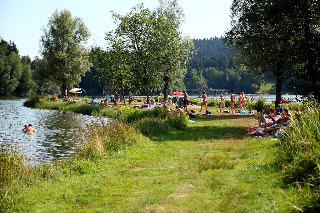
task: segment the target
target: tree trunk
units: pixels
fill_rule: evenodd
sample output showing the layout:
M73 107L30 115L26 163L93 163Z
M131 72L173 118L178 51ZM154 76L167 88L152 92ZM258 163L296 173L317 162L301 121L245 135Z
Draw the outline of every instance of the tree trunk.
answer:
M148 101L150 101L149 94L149 88L147 84L145 88L146 88L147 102L147 104L151 103Z
M168 101L168 93L169 81L169 77L166 75L163 80L164 80L164 100L166 100L167 99Z
M125 104L125 99L124 88L123 81L121 81L120 90L120 101L124 101L124 106Z
M311 80L313 89L314 97L316 100L320 100L320 89L318 83L319 76L318 75L315 65L315 56L313 52L314 50L315 52L316 48L313 42L314 42L311 32L311 24L310 9L311 5L309 4L307 0L304 0L303 3L304 22L305 38L306 53L307 59L307 65L308 81Z
M62 86L63 92L61 93L63 93L62 97L67 97L66 85L64 83Z
M143 67L143 72L145 75L145 77L143 79L145 90L147 97L147 104L149 104L149 87L148 83L147 72L146 67Z
M275 107L277 107L277 105L281 103L282 89L282 78L277 76L276 81L276 96Z

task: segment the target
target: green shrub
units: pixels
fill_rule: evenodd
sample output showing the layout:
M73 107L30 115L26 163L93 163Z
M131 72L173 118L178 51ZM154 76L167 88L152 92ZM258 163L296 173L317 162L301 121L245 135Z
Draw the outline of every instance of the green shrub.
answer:
M6 212L13 202L13 195L17 194L22 187L34 180L31 175L29 166L23 164L24 160L23 155L15 152L16 151L10 150L11 151L5 150L0 144L0 203L0 212Z
M99 112L99 115L102 116L104 116L110 118L116 118L116 113L114 108L112 107L106 107L102 108Z
M289 183L301 182L299 184L309 188L314 197L315 198L310 200L317 200L316 197L319 197L320 193L319 189L320 183L320 125L319 108L318 104L313 103L312 105L304 105L299 117L294 119L291 125L288 126L285 130L285 134L283 138L280 142L280 152L278 156L279 161L283 168L284 176L284 180ZM309 210L312 204L307 203L308 208ZM319 202L315 204L314 208L320 204Z
M169 123L164 120L162 120L154 118L143 118L138 124L140 130L142 134L148 137L156 136L160 134L164 134L170 131L170 127Z
M187 124L189 117L183 114L177 113L169 113L167 119L167 123L168 121L169 125L175 129L180 130L185 130L187 126Z
M29 107L36 107L36 104L40 103L40 98L39 96L35 96L33 97L25 102L24 101L24 106Z
M189 100L191 104L197 105L201 105L202 101L202 100L194 98Z
M188 116L182 115L184 114L174 113L169 113L168 112L167 117L147 117L141 120L137 123L138 127L142 134L148 137L158 136L159 135L167 133L175 129L179 130L183 130L186 128L188 120Z
M207 105L209 107L211 107L220 106L220 102L218 100L210 99L212 100L208 100Z
M100 123L98 122L86 124L86 130L83 130L82 139L82 144L77 153L78 156L81 157L90 158L90 159L103 154L107 154L111 152L118 151L125 148L133 143L137 141L137 134L135 128L131 125L118 121L114 121L106 123L102 120Z
M282 103L283 109L285 107L289 109L291 111L295 111L297 107L298 108L301 110L302 110L303 106L303 104L299 103L284 103L283 105Z
M247 110L251 110L255 109L255 107L256 103L254 101L248 100L246 102L246 108Z
M231 100L225 100L225 106L228 107L226 108L231 107ZM219 105L221 103L220 101Z
M98 115L100 110L101 110L102 107L98 105L93 105L79 104L75 105L74 103L70 103L72 104L68 106L72 106L73 110L72 110L73 112L82 114L87 115Z
M266 108L265 101L262 99L258 99L255 104L254 109L258 110L257 111L257 112L261 112Z

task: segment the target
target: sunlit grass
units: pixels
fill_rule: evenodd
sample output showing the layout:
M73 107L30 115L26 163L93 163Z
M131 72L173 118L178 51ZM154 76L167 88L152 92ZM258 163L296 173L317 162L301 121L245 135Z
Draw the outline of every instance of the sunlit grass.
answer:
M248 126L253 126L258 122L250 115L219 113L219 108L209 107L212 116L203 116L189 119L194 120L196 124L187 124L185 120L178 117L168 118L167 114L160 110L137 110L130 107L104 107L74 103L43 102L37 107L73 111L80 113L106 116L133 123L129 125L118 121L107 125L94 123L90 124L84 133L82 146L75 158L51 165L43 165L27 171L31 171L33 181L20 184L19 190L12 192L4 205L7 211L17 212L167 212L288 212L301 207L301 192L294 187L284 185L282 181L282 174L277 164L278 142L267 138L256 138L245 135L245 131ZM139 133L139 122L144 122L144 136ZM196 114L201 114L198 108L194 108ZM24 172L18 172L23 176L28 177ZM165 123L171 119L171 124ZM133 125L138 125L134 130ZM174 124L174 128L169 127Z
M11 207L11 212L23 212L27 211L36 212L48 211L55 212L215 212L287 212L293 210L293 206L297 205L299 193L293 188L283 186L281 179L281 172L275 164L274 153L278 151L277 142L266 138L257 138L246 136L245 131L248 126L253 126L257 121L250 115L234 115L226 113L216 113L217 109L211 108L213 115L204 117L194 118L195 124L188 124L185 130L176 129L169 132L156 134L149 138L138 134L137 139L129 148L117 150L106 155L100 155L90 159L86 158L77 158L73 160L69 160L56 166L57 177L51 178L49 174L42 179L38 179L38 183L29 187L24 187Z

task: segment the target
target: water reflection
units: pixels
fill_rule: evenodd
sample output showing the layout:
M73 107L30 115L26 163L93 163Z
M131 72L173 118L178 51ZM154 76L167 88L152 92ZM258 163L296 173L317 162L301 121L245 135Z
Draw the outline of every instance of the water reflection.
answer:
M23 152L27 159L30 159L31 163L43 161L49 161L61 158L70 157L80 145L78 138L80 132L80 128L84 128L86 123L99 119L91 116L82 115L69 112L63 112L51 110L45 110L28 108L23 106L23 102L27 99L20 99L16 100L0 100L0 142L8 149L14 149L18 151ZM22 131L24 124L28 124L32 123L33 127L36 129L37 133L31 135L25 134ZM10 119L3 119L7 116Z

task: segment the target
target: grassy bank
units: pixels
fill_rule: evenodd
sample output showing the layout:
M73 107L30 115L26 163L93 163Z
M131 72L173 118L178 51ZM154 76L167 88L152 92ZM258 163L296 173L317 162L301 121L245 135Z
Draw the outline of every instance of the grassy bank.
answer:
M253 126L258 122L249 115L235 115L224 113L216 113L217 108L211 108L212 116L192 118L196 124L189 124L183 128L177 128L172 125L169 129L168 125L182 119L164 117L159 120L151 115L131 124L118 123L113 125L95 124L90 126L89 132L84 132L83 145L76 158L57 163L50 167L44 167L31 174L34 180L28 184L21 185L18 191L12 192L7 200L6 210L10 212L119 212L283 212L298 211L304 207L308 199L305 195L305 191L289 183L283 181L283 171L279 163L279 153L283 150L278 141L271 138L257 138L244 135L247 126ZM115 113L127 119L128 113ZM141 135L143 123L146 133ZM156 131L160 125L163 131ZM31 168L27 171L35 171Z

